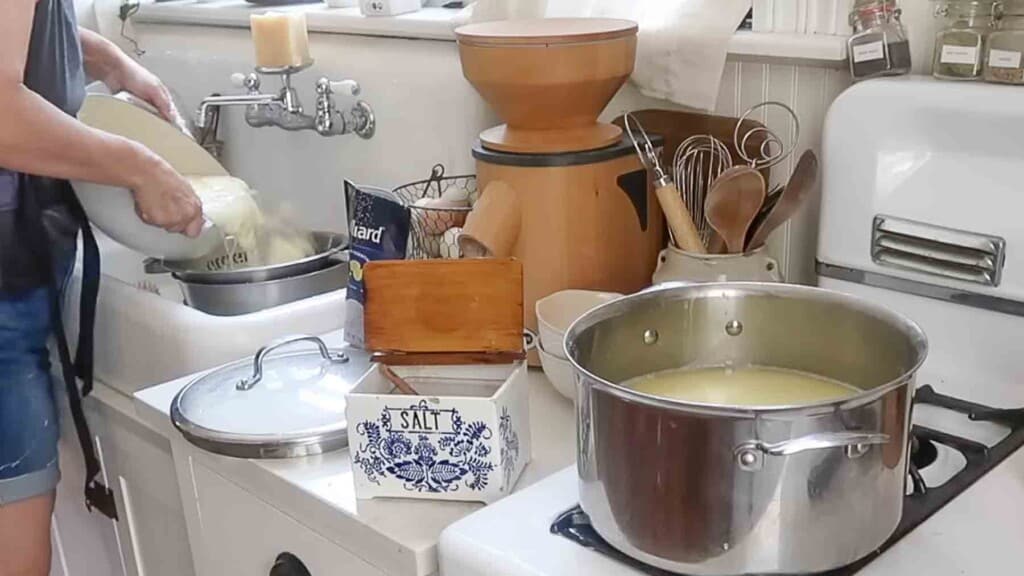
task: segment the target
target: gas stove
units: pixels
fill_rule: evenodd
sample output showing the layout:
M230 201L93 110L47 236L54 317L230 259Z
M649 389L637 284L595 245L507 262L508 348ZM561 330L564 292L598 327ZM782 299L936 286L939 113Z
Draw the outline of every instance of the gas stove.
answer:
M858 573L867 565L1004 460L1024 444L1024 409L996 409L938 393L932 386L923 386L916 391L914 411L930 415L933 423L943 412L947 422L958 422L957 429L968 435L964 436L917 423L930 417L915 418L911 439L911 457L902 520L893 535L877 552L851 565L823 573L818 576L850 576ZM643 564L612 547L594 530L587 515L578 505L559 515L551 525L551 532L616 561L638 573L656 576L672 576L670 572Z

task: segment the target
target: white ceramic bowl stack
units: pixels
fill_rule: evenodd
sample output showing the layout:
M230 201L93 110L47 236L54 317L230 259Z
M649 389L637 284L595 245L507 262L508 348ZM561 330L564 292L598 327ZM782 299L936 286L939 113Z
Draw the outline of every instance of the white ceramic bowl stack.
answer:
M538 350L544 372L556 390L571 401L575 399L575 390L572 367L567 357L564 345L565 332L574 321L593 308L623 296L617 293L582 290L566 290L557 292L537 301L535 307L539 327L540 339Z

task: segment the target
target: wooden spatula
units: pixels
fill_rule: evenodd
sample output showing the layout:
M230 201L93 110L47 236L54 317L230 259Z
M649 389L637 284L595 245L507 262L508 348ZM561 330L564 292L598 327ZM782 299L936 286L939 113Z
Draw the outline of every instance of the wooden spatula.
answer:
M764 244L770 234L777 228L794 216L807 199L816 189L818 170L818 161L814 151L808 150L802 154L776 204L754 231L747 246L748 249L754 249Z
M705 214L709 223L722 238L729 253L743 253L747 232L761 207L765 197L765 181L760 172L748 166L738 166L725 171L714 182L706 200Z

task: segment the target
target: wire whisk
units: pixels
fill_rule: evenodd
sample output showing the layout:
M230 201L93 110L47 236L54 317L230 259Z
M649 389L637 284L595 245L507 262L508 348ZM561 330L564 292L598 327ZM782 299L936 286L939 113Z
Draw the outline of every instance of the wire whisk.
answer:
M799 118L794 110L789 106L781 102L773 101L767 101L755 105L747 109L737 122L733 134L734 144L738 154L748 165L759 170L772 167L780 163L792 154L800 137L800 125ZM775 132L764 126L759 126L746 131L741 136L741 128L745 121L756 111L762 108L768 109L773 107L780 109L790 117L793 126L792 131L792 145L786 146L781 137ZM762 142L754 148L753 154L750 149L750 139L758 135L764 136Z
M624 126L638 156L645 168L653 172L656 181L671 181L671 176L663 170L656 150L644 128L634 116L632 112L626 112L623 117Z
M676 149L673 160L674 179L685 203L692 217L703 242L707 244L714 232L705 216L705 201L707 194L713 183L721 173L732 167L732 157L726 144L711 135L703 134L692 136L683 141Z

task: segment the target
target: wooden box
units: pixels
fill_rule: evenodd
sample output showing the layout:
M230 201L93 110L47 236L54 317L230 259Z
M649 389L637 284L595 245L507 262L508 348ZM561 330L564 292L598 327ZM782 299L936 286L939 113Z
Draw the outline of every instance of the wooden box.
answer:
M522 264L512 259L370 262L364 271L367 285L366 326L367 344L378 360L347 397L346 416L356 496L360 498L391 497L492 502L510 493L531 456L528 379L522 348ZM384 372L388 368L417 391L416 395L399 393Z

